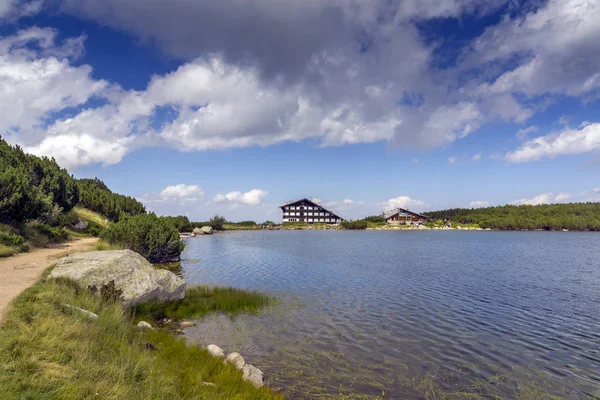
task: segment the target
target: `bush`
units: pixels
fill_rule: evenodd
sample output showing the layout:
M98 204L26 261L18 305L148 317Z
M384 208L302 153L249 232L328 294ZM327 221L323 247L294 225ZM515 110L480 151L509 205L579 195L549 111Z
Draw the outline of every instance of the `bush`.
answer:
M140 254L152 263L159 263L179 261L181 252L183 251L184 245L179 236L179 233L170 221L164 218L157 217L154 213L150 213L124 218L101 233L100 238L110 244L112 244L128 248Z
M214 230L223 230L226 220L223 216L215 215L214 217L210 219L209 224Z
M375 223L384 223L386 222L383 216L377 215L373 215L375 216L369 216L365 218L363 218L363 222L364 221Z
M341 225L344 229L357 230L362 230L366 229L368 225L367 221L361 220L359 221L345 221L341 223Z

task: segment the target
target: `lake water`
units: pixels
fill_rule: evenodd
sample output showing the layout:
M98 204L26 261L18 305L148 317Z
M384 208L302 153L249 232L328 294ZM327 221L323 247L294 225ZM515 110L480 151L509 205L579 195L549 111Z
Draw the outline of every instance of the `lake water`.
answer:
M188 240L182 263L185 279L191 284L225 285L264 291L275 295L282 301L259 314L236 317L212 316L186 331L187 339L205 344L216 343L227 351L240 351L249 362L265 371L270 387L282 388L290 398L326 398L331 397L413 399L463 398L466 393L488 398L495 396L506 398L539 399L549 394L571 399L600 397L600 233L564 232L354 231L251 231L220 234Z

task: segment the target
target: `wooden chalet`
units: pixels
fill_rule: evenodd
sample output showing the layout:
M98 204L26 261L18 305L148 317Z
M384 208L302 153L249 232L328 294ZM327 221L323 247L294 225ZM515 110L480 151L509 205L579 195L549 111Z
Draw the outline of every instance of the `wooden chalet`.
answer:
M283 223L300 223L313 224L317 223L338 224L344 221L341 217L310 200L305 198L300 200L289 202L279 207L283 212Z
M398 225L403 224L415 224L421 222L426 222L430 220L430 218L424 215L416 213L406 209L400 208L396 208L386 212L382 213L382 215L388 224Z

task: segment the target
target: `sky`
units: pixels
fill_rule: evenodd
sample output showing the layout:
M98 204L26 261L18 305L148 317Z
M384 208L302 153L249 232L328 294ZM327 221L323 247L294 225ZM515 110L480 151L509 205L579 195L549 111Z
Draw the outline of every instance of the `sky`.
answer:
M0 0L0 136L36 155L51 157L77 177L100 177L113 191L137 198L159 215L186 215L194 220L205 220L217 213L231 220L281 220L280 204L300 198L313 199L347 219L356 219L394 207L423 211L460 207L600 201L600 2L592 0L143 0Z

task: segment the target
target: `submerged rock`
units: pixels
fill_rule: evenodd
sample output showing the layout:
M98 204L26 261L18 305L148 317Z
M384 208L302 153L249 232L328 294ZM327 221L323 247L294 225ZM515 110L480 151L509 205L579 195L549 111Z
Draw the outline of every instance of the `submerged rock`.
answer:
M153 328L149 323L144 321L140 321L137 325L137 327L141 330L153 330Z
M251 383L256 387L259 388L264 386L264 376L263 372L259 369L249 364L245 364L242 370L243 374L242 379Z
M208 353L212 356L214 357L221 358L225 359L225 353L219 346L212 344L207 347L207 349Z
M242 370L245 364L245 360L244 359L239 353L235 352L234 352L232 353L231 353L226 357L225 362L226 363L232 364L237 370Z
M186 286L185 281L169 271L156 269L145 259L140 255L130 250L120 250L116 251L100 251L84 253L72 254L59 260L51 273L49 278L69 278L79 283L86 288L96 288L96 293L100 296L103 286L107 287L112 281L122 303L129 306L148 301L173 301L183 299Z

